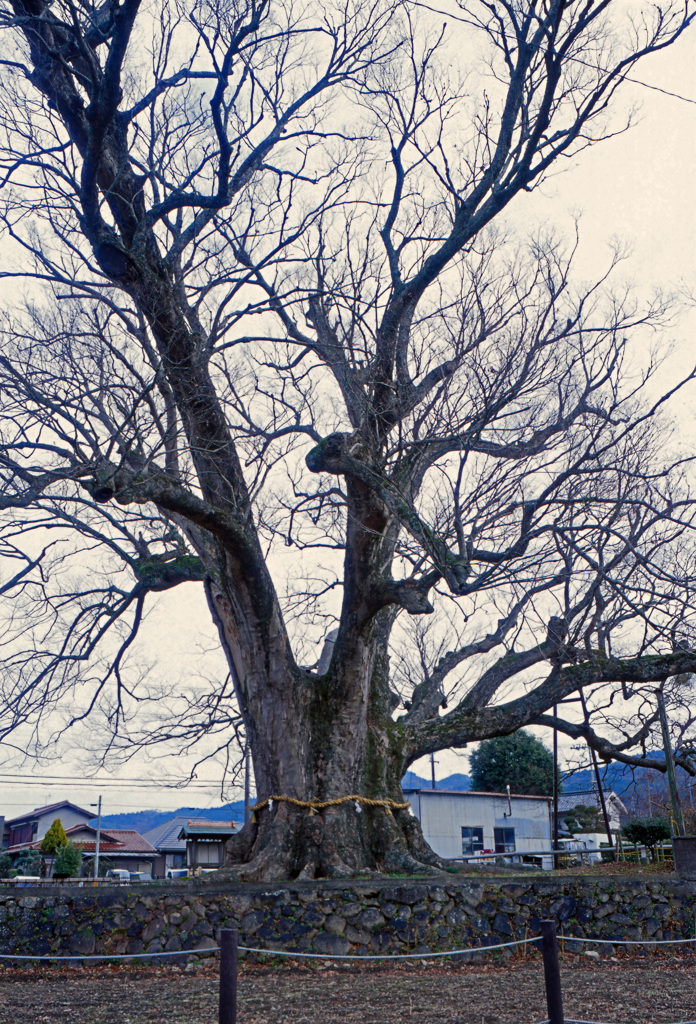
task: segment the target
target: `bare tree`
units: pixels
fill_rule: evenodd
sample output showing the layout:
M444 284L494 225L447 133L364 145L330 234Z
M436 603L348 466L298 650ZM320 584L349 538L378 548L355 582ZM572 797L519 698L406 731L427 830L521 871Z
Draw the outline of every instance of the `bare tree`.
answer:
M103 709L117 734L148 683L128 669L128 653L151 595L190 581L204 586L234 687L189 702L179 722L190 739L221 722L249 739L261 810L229 847L230 869L248 878L341 875L363 870L418 870L438 863L403 804L401 775L422 754L550 721L614 756L628 758L637 738L604 736L547 712L570 694L606 684L629 705L641 688L696 669L690 607L692 505L681 462L667 453L665 399L648 403L655 362L627 369L629 339L660 329L668 312L659 301L641 310L630 294L609 295L605 278L579 291L571 280L572 247L544 233L522 244L497 225L511 200L535 188L555 163L626 127L609 117L613 97L638 60L675 42L693 18L679 3L645 9L634 22L608 3L460 3L443 29L427 10L381 0L302 6L270 0L174 0L146 10L135 0L93 7L83 0L9 0L3 13L2 208L5 282L23 281L25 290L4 316L0 377L3 399L2 454L3 553L14 560L3 590L16 600L2 682L4 733L37 723L89 681L93 696L81 715ZM431 613L446 619L451 648L421 633L420 673L389 669L393 638L408 639L407 617ZM476 55L457 69L452 47Z

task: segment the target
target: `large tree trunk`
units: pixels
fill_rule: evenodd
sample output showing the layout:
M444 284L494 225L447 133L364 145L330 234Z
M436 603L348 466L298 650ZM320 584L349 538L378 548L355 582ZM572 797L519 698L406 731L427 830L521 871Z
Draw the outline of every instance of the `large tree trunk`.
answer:
M249 739L259 805L273 797L287 797L306 803L340 799L356 794L369 800L405 803L401 785L405 757L400 726L392 720L386 649L393 616L385 612L376 618L362 637L355 637L348 657L345 652L333 657L328 673L320 676L297 667L288 655L289 645L279 621L275 642L259 642L258 630L246 630L230 603L219 590L215 595L216 617L230 660ZM248 880L337 877L373 872L430 872L440 863L424 840L419 823L409 810L349 801L322 809L304 807L277 799L254 814L252 819L228 844L225 868L230 875Z

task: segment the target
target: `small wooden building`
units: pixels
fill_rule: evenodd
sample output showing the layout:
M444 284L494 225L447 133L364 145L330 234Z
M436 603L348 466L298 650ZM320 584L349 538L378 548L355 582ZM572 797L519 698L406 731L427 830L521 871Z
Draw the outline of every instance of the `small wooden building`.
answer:
M188 820L179 833L179 838L185 840L186 844L187 866L190 873L194 873L197 869L208 870L220 868L224 862L225 844L229 838L239 830L239 825L234 822L216 822L196 820Z

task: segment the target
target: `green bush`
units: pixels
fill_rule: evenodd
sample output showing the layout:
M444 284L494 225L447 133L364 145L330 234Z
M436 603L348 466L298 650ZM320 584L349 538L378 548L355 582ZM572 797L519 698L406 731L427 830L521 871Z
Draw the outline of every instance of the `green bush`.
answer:
M58 850L55 858L53 876L74 877L79 876L82 859L82 848L71 842L68 842Z
M580 832L588 832L593 833L606 831L603 816L599 807L589 805L579 804L565 813L564 818L564 822L569 831L573 834Z
M9 873L12 867L11 857L6 853L0 854L0 877L5 878L9 877Z
M622 833L633 844L646 846L650 849L654 860L654 847L659 841L671 838L671 831L668 821L661 817L647 817L643 818L634 818L623 826Z
M15 862L15 867L19 875L32 875L37 876L41 874L42 858L41 853L37 850L31 850L27 849L21 851Z

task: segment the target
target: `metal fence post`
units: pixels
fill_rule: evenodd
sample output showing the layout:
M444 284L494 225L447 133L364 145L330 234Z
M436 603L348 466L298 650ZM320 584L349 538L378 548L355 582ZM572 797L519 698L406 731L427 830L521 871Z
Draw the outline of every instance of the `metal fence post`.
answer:
M237 987L238 933L236 929L222 929L220 935L220 976L219 999L219 1024L236 1024L237 1018Z
M561 983L555 920L545 920L540 922L546 993L549 1024L564 1024Z

